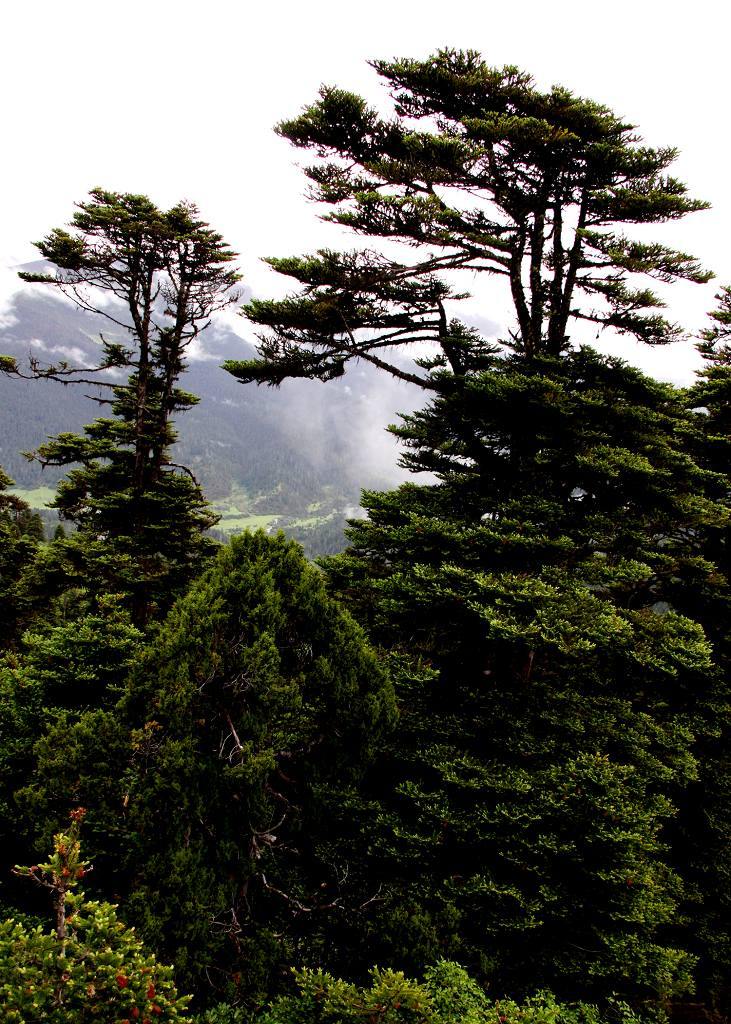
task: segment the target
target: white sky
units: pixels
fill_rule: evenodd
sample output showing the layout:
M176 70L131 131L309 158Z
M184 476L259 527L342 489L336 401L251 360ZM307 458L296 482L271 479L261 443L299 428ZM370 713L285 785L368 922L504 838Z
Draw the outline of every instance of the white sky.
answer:
M7 267L35 258L30 242L68 220L74 203L92 186L149 194L162 207L186 197L197 202L205 216L240 253L246 282L259 295L280 293L281 286L257 258L311 250L334 242L336 228L318 223L316 207L303 201L304 180L296 165L298 154L271 132L272 125L314 99L320 82L341 85L380 101L378 78L364 62L370 57L424 56L444 45L479 49L491 64L513 63L532 73L542 87L557 82L607 105L638 126L649 144L676 144L682 151L674 172L689 184L693 195L712 201L713 209L661 230L661 240L698 256L719 275L717 283L731 282L730 88L728 44L731 15L724 0L513 0L375 0L356 4L341 0L273 0L254 4L240 0L69 0L3 4L1 68L5 154L0 171L0 266L6 291L11 279ZM625 342L620 351L655 374L681 380L694 362L688 346L646 353ZM670 313L690 327L699 327L716 291L713 284L675 287ZM501 321L507 308L497 294L472 307L485 318Z

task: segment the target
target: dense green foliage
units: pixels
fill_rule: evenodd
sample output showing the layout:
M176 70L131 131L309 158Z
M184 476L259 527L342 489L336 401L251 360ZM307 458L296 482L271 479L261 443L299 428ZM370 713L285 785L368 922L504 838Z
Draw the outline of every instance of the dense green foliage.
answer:
M43 526L37 514L32 513L27 503L7 492L13 482L0 466L0 650L9 646L16 636L23 613L22 591L19 587L23 571L32 560L38 543L43 537Z
M0 902L8 902L7 890L15 891L9 873L11 866L28 855L41 855L67 819L69 811L80 804L89 807L86 841L100 873L105 877L120 827L118 807L114 804L114 777L127 753L127 738L118 716L113 711L134 655L143 638L116 597L108 596L90 604L83 594L69 594L68 607L53 610L59 621L50 620L25 633L17 652L0 664Z
M313 567L298 543L259 531L218 546L206 530L215 520L197 483L173 459L173 416L196 403L179 385L188 347L233 295L232 254L187 203L162 213L147 198L95 190L71 225L38 245L56 272L24 276L59 289L114 324L93 370L0 358L4 374L99 386L112 415L52 438L34 454L41 463L68 469L54 504L75 531L46 543L39 523L0 473L0 894L8 920L0 926L0 997L12 1021L186 1019L185 987L202 1024L313 1024L317 1021L443 1024L626 1024L670 1011L695 1019L731 1011L731 737L729 540L731 527L731 291L725 290L698 347L706 361L693 388L683 392L569 339L570 323L588 323L658 345L681 337L645 280L706 282L710 276L690 255L624 235L626 226L662 223L702 208L667 171L676 152L648 147L610 110L558 87L543 93L516 68L491 69L473 52L442 51L430 59L375 62L395 101L387 121L356 96L333 88L278 131L319 161L307 171L332 220L388 248L269 261L303 288L285 300L249 302L244 313L264 328L258 358L227 363L239 380L280 385L287 377L336 378L354 358L419 386L430 401L393 428L413 482L362 496L367 518L350 522L348 550ZM463 271L502 276L516 314L507 340L493 344L451 315ZM343 520L313 500L309 526L286 508L304 544L336 548ZM52 896L56 933L44 931L27 876ZM81 817L94 866L89 900L79 892ZM389 349L431 341L413 363ZM12 872L12 864L38 857L54 841L52 860ZM403 264L392 258L395 241L411 247Z
M708 639L692 613L695 593L714 603L722 580L703 547L726 528L727 512L716 499L725 482L693 460L698 430L680 395L617 363L571 347L568 323L586 321L658 345L682 336L659 312L663 304L642 279L706 281L711 277L691 256L624 235L626 225L661 223L704 207L667 173L676 151L644 147L633 130L604 107L556 87L545 94L515 68L491 69L473 52L443 51L425 61L373 62L395 99L395 117L385 120L359 97L331 87L279 132L318 159L306 172L332 220L362 235L406 243L417 253L402 264L375 249L269 261L304 288L298 295L247 304L246 316L264 327L258 360L226 364L239 379L275 384L291 375L330 379L352 358L364 359L437 395L398 429L407 469L435 474L438 482L365 497L368 519L352 528L350 550L329 565L330 581L379 643L407 659L396 682L401 722L369 790L378 810L364 822L365 876L391 889L369 940L393 961L414 966L444 950L465 959L503 990L537 981L573 993L679 994L691 988L690 936L677 925L685 885L668 853L669 827L697 774L701 749L724 729L729 707ZM514 308L510 342L496 349L447 314L458 270L503 276ZM419 341L436 343L436 355L407 368L387 351Z
M679 795L697 777L696 741L716 729L721 703L708 643L699 625L680 613L690 586L710 588L714 569L695 550L694 530L725 527L725 510L702 496L707 476L675 443L693 425L678 394L619 363L580 349L560 361L502 358L464 383L440 374L440 397L398 429L409 468L434 472L440 482L364 496L368 519L351 526L351 549L327 565L333 583L384 646L422 659L429 671L405 670L399 689L401 720L377 786L384 809L368 873L395 884L379 934L393 933L390 958L418 964L444 948L482 970L504 992L535 983L570 992L623 991L670 993L686 989L693 962L665 938L683 892L682 880L668 868L663 828Z
M127 595L135 622L140 625L167 608L173 596L182 590L211 548L203 534L216 520L193 477L172 461L171 447L176 437L170 418L195 404L198 399L179 388L187 348L207 325L212 314L232 302L238 275L227 266L235 256L199 216L196 208L184 202L163 213L144 196L126 195L95 189L74 215L71 232L57 228L37 246L44 258L57 268L54 274L22 273L23 280L56 287L82 307L105 316L118 331L112 338L101 335L101 358L97 367L79 369L64 362L47 367L31 356L29 376L100 387L106 396L93 399L111 410L112 416L97 419L80 434L64 433L42 445L34 455L42 465L73 467L59 486L54 504L63 518L75 524L78 531L63 545L87 588ZM106 309L98 295L123 303L122 314ZM4 371L26 376L13 359Z
M674 838L674 859L689 881L685 911L692 923L689 946L700 956L698 972L700 994L710 999L715 1008L728 1012L731 1007L731 884L731 759L731 649L729 645L729 622L731 618L731 520L727 519L723 530L699 531L696 539L700 554L717 568L712 587L693 586L686 596L687 607L702 624L714 650L714 659L720 671L719 688L720 702L714 728L698 751L698 780L686 793L679 827ZM693 454L699 464L715 474L711 495L729 511L731 504L731 356L729 341L731 325L731 292L727 287L720 292L718 306L712 315L712 326L703 332L698 346L705 362L687 398L697 424L691 442Z
M5 1024L92 1024L99 1021L129 1024L130 1020L172 1022L188 1019L185 1010L188 1000L177 995L170 968L160 965L130 930L117 917L113 904L87 900L77 886L90 867L81 859L78 826L84 812L76 811L69 829L56 835L51 860L18 871L47 889L53 900L56 919L55 930L47 931L43 926L31 927L15 919L0 922L0 1004Z
M490 998L465 970L455 963L439 960L424 972L424 980L418 983L393 970L372 969L370 987L359 987L321 971L301 970L296 972L298 994L280 999L253 1019L264 1024L313 1024L320 1021L329 1021L333 1024L348 1024L366 1019L379 1024L397 1024L402 1021L414 1024L517 1024L598 1024L605 1019L593 1005L581 1004L569 1005L557 1003L551 993L539 993L518 1004L515 1000ZM242 1024L252 1018L222 1008L203 1017L203 1024ZM609 1019L628 1024L638 1019L626 1005L614 1006Z
M271 985L268 974L284 960L308 956L302 942L317 921L344 898L343 866L333 860L330 815L356 784L393 712L390 684L358 627L325 593L321 577L292 542L259 534L236 537L175 607L132 675L126 700L140 726L133 736L134 751L129 781L129 827L133 835L135 876L129 907L147 939L174 960L182 977L199 985L204 964L215 988L255 992Z

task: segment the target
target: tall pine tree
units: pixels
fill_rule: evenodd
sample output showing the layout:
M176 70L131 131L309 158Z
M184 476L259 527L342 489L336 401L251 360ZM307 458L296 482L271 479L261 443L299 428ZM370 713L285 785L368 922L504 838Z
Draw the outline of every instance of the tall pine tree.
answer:
M101 358L98 366L83 368L61 364L48 366L33 358L28 371L4 359L5 372L97 386L103 395L95 400L111 410L112 416L97 419L80 434L63 434L42 445L34 455L42 465L74 466L60 486L54 504L63 518L76 524L77 533L64 544L77 563L81 583L97 592L118 592L126 595L138 626L165 610L186 584L211 547L204 534L216 519L191 474L173 461L171 449L176 436L171 419L198 401L179 387L188 347L208 325L212 314L235 301L238 275L230 266L234 256L220 236L201 220L194 205L183 203L161 212L147 197L95 189L74 215L70 230L56 229L37 245L43 257L56 267L54 274L21 274L26 281L48 285L66 294L79 306L108 318L111 334L101 338Z
M491 68L473 51L444 50L427 59L371 62L394 98L394 116L383 118L358 95L324 86L317 102L278 127L278 133L319 158L307 171L314 198L331 209L324 218L371 239L402 243L410 251L402 263L392 257L393 246L342 253L325 250L313 256L271 259L267 262L302 288L284 300L256 300L244 307L247 318L264 328L259 360L229 362L228 369L242 380L277 383L289 375L327 379L341 373L348 360L362 359L427 388L437 383L406 368L388 352L418 342L436 342L457 375L469 368L469 352L455 342L449 326L449 302L461 296L449 283L485 274L503 280L514 305L511 344L526 355L558 355L567 348L570 325L578 320L656 344L676 340L683 332L662 315L663 302L647 281L707 281L711 275L693 257L658 243L632 239L626 228L677 219L708 204L689 198L684 184L667 173L678 152L671 147L647 148L633 129L604 106L557 86L543 93L529 76L513 67Z
M717 569L710 586L695 585L687 595L686 605L703 626L713 646L718 673L714 727L699 748L699 778L688 792L675 839L675 862L683 867L689 879L688 903L685 909L692 950L699 955L698 995L715 1009L727 1014L731 1008L731 855L728 840L731 830L731 651L728 625L731 614L731 327L731 288L722 288L710 327L702 332L698 348L705 361L687 400L694 413L695 429L688 438L696 459L708 472L707 494L726 508L729 519L724 530L697 530L697 539L701 552Z
M714 568L698 551L697 535L722 530L726 511L704 494L710 478L680 447L694 429L681 397L623 365L571 347L571 324L581 322L660 345L682 337L649 282L706 281L712 276L690 255L630 235L632 225L663 223L703 208L669 172L676 150L649 147L609 109L557 87L545 92L516 68L491 69L476 53L445 50L426 60L374 61L394 100L394 115L386 120L359 97L333 87L278 131L318 159L306 172L331 220L373 240L407 245L409 258L395 260L392 246L268 261L301 287L284 300L251 302L244 313L263 328L258 360L226 364L239 380L275 384L292 375L327 380L360 358L436 394L431 404L400 428L407 468L436 474L436 485L407 485L390 494L364 496L368 519L352 528L350 551L328 567L333 587L350 601L377 640L407 660L397 687L402 726L373 789L375 839L365 842L364 877L380 877L392 895L369 937L394 960L451 954L471 960L500 989L547 984L572 992L672 995L689 989L693 962L671 931L684 888L667 855L667 826L697 770L697 739L711 730L715 681L710 646L699 624L681 614L693 586L710 586ZM501 352L450 317L464 274L502 277L515 315ZM392 351L426 341L437 353L410 366Z
M327 563L332 585L385 647L420 660L423 670L403 664L398 687L400 726L372 786L378 814L364 872L380 880L391 895L371 935L386 959L412 963L446 953L471 963L501 992L545 984L560 992L601 997L618 990L634 998L679 993L688 987L694 958L682 954L670 932L683 894L683 880L669 868L664 831L688 785L697 778L696 740L714 729L715 681L710 648L700 626L677 611L690 585L709 585L714 570L696 551L695 531L723 529L725 511L701 495L708 477L676 444L689 425L682 395L623 364L583 349L559 359L495 358L493 367L463 383L438 370L440 396L396 430L406 446L405 466L437 474L438 484L404 484L397 492L365 494L366 520L351 525L349 550Z

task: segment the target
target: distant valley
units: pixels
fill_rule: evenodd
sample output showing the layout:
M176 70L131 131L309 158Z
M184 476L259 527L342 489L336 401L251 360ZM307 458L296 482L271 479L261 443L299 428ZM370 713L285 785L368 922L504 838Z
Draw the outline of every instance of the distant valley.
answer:
M224 322L210 326L190 353L189 370L181 385L200 397L200 404L179 418L176 458L193 471L220 515L219 534L226 535L248 528L281 528L300 540L311 557L341 549L345 519L357 514L361 489L390 486L401 478L395 441L384 428L420 403L417 391L361 364L335 382L287 381L279 390L239 384L219 366L226 358L250 358L255 349ZM19 491L43 516L50 529L57 518L46 506L63 471L28 461L21 453L33 450L49 436L78 430L104 411L89 397L90 387L42 381L23 381L0 376L0 463L15 480ZM17 293L0 318L0 353L13 355L22 363L31 354L48 363L66 359L71 365L93 365L98 358L99 333L111 334L106 319L77 309L68 301L31 287Z

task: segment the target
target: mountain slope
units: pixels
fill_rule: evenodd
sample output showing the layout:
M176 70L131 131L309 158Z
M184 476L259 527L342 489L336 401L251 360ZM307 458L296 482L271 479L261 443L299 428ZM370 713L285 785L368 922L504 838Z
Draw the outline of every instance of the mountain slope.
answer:
M409 410L417 404L420 394L366 366L357 367L340 380L326 385L308 381L288 381L278 390L240 384L219 367L225 358L248 358L254 349L225 323L215 323L192 349L183 387L201 398L200 404L176 422L180 437L174 457L193 470L207 494L226 515L220 526L226 532L248 525L280 524L301 532L309 527L333 534L331 520L357 508L361 488L387 486L402 476L396 466L396 445L383 428L397 418L398 409ZM63 471L28 462L21 453L33 449L47 437L65 431L77 431L100 413L88 386L66 386L50 381L23 381L0 376L0 462L23 490L54 486ZM47 362L65 359L72 365L92 365L98 357L98 333L111 334L105 318L79 310L68 301L33 287L17 293L1 319L0 352L14 356L22 363L30 353Z

